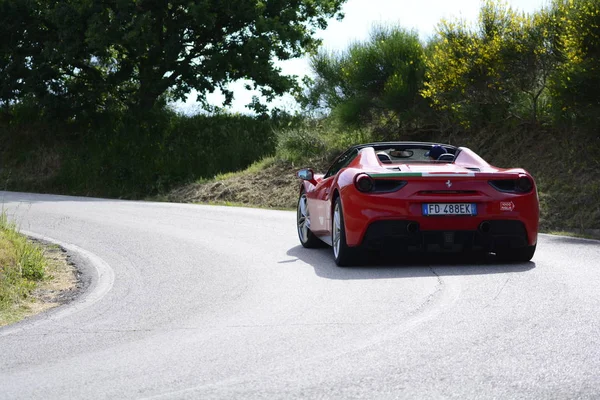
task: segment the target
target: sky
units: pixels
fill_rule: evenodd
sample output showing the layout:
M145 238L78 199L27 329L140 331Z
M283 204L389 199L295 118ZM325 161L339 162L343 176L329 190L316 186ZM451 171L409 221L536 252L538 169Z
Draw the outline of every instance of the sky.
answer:
M323 47L330 51L342 51L352 42L366 40L374 24L397 24L407 29L413 29L419 33L420 38L424 42L435 33L436 25L443 19L463 19L471 23L476 22L482 0L348 0L344 5L342 10L346 17L341 21L331 20L326 30L318 32L318 36L323 42ZM236 82L229 87L234 90L235 100L229 110L233 112L246 113L251 113L245 106L256 92L248 91L243 88L244 82ZM284 74L302 76L311 74L307 57L278 63ZM548 5L548 0L505 0L512 8L527 13L532 13ZM188 101L175 103L175 108L186 113L195 113L200 111L195 101L196 94L192 93L188 97ZM291 96L285 96L273 102L277 107L293 110L296 106ZM208 94L209 101L218 106L224 97L218 93Z

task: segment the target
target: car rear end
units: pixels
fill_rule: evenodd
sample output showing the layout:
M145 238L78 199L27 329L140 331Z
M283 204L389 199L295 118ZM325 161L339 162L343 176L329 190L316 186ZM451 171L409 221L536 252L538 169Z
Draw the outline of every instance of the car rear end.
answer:
M531 176L523 170L512 170L501 172L479 172L453 165L437 166L413 166L400 166L397 172L358 173L354 178L355 184L346 188L345 198L346 239L349 246L363 246L369 248L392 248L406 251L449 252L476 251L506 252L536 246L539 216L539 205L535 183Z

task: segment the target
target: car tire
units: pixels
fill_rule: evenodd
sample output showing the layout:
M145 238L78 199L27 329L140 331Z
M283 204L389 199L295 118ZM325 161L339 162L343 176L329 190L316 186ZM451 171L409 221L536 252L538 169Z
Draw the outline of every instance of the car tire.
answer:
M341 267L349 266L357 263L359 254L359 249L350 247L347 245L346 238L343 212L341 200L338 196L335 201L332 222L332 246L334 255L334 259L337 265Z
M505 252L497 253L497 257L501 260L507 262L527 262L531 260L534 254L536 249L536 245L514 249L510 249L512 250Z
M310 229L310 217L307 205L307 200L305 191L303 190L300 195L297 206L297 230L300 241L303 247L308 248L312 248L323 247L323 243Z

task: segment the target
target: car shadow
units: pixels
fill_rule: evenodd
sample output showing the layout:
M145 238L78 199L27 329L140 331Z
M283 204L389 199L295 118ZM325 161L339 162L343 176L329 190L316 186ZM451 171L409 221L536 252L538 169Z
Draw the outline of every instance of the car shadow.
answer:
M479 275L525 272L536 268L535 262L515 263L507 263L499 261L494 254L474 255L461 255L451 254L445 255L430 254L398 255L394 253L370 255L359 262L356 266L340 268L334 262L331 248L307 249L299 245L288 250L286 254L296 259L280 261L280 264L291 264L299 260L313 267L317 275L323 278L341 280L429 277L433 275L444 276Z

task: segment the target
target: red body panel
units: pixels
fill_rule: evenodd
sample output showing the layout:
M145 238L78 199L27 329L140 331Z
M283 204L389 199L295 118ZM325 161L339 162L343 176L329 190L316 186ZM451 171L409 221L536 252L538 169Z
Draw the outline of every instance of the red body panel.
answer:
M346 241L349 246L361 245L368 226L375 221L386 220L408 220L418 222L421 231L476 231L483 221L504 220L521 221L525 226L528 245L535 245L537 241L539 214L539 204L536 187L527 193L508 193L499 191L489 184L489 180L504 179L515 179L521 175L535 180L523 169L500 169L490 165L469 149L461 148L453 163L424 163L394 164L393 168L380 162L372 147L362 148L355 159L333 176L324 179L320 176L315 177L316 185L302 181L307 195L311 221L310 230L318 236L327 239L331 234L332 204L335 196L341 196L345 225ZM355 175L365 172L374 178L407 181L406 185L399 190L388 193L361 193L354 185ZM423 216L422 207L423 203L475 203L477 207L477 216Z

